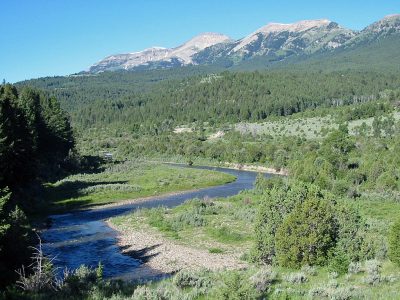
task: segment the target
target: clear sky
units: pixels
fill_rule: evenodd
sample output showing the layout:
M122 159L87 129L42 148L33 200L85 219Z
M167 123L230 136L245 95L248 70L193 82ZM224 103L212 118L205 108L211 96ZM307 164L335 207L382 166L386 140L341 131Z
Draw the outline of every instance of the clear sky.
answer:
M349 28L359 30L389 14L400 13L400 2L396 0L318 0L302 1L234 0L169 0L21 0L0 0L0 81L4 78L9 82L45 76L65 75L81 71L108 55L112 54L138 51L151 46L175 47L201 32L217 32L226 34L235 39L243 37L269 22L289 23L301 20L327 18Z

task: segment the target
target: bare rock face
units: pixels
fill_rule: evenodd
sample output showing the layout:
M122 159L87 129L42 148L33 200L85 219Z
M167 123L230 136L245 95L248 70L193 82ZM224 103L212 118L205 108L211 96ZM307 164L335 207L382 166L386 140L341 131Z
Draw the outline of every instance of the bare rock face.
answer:
M291 24L271 23L261 28L238 42L235 46L229 53L249 57L279 52L283 54L306 53L312 53L322 49L329 49L339 47L356 34L352 31L341 27L336 23L323 19L325 20L307 20Z
M208 47L221 43L229 41L230 39L229 37L221 34L215 33L205 33L195 37L184 44L176 48L172 49L170 57L176 57L182 60L185 64L189 64L193 63L192 58L194 55Z
M130 53L126 54L118 54L109 56L105 58L99 62L95 64L90 68L90 72L96 73L100 71L109 70L124 69L128 69L143 64L154 61L158 61L166 58L171 51L172 50L160 47L152 47L139 52Z
M230 40L227 36L215 33L205 33L195 37L182 45L172 49L160 47L152 47L139 52L111 55L90 67L90 72L95 73L107 70L112 70L123 69L128 70L140 66L149 65L153 63L160 65L164 64L181 65L193 64L192 57L197 53L210 46Z
M123 69L128 70L139 68L151 69L158 68L168 68L189 65L202 65L220 63L231 65L256 57L266 57L272 60L283 60L292 56L300 56L329 51L339 48L344 48L371 42L388 35L400 33L400 14L387 16L358 32L342 27L338 24L327 19L302 21L290 24L270 23L260 28L242 39L234 40L225 35L216 33L204 33L175 48L154 47L138 52L132 53L111 55L90 67L89 72L94 73Z

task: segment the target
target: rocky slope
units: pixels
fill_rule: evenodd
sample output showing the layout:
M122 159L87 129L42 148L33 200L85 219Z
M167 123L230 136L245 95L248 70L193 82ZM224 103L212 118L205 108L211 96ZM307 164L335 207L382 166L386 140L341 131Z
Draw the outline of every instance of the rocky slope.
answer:
M350 45L354 45L362 43L367 43L395 34L400 33L400 14L391 15L387 16L380 20L368 26L360 32L352 39L346 43L346 46Z
M128 70L140 66L153 66L168 67L179 66L193 64L192 57L202 50L213 45L225 42L230 40L230 38L224 35L215 33L205 33L195 37L182 45L172 49L160 47L155 47L143 50L143 51L125 54L112 55L104 59L90 67L89 72L96 73L107 70L111 70L123 69Z
M156 47L133 53L112 55L91 66L88 72L93 73L122 69L129 70L138 68L147 69L174 67L189 65L223 64L229 66L258 57L265 57L272 61L280 61L289 57L304 56L332 51L332 50L346 48L372 42L387 36L400 33L400 15L390 15L358 32L345 28L334 22L325 19L319 20L307 20L291 24L269 23L244 38L235 41L224 35L216 33L207 33L199 35L182 45L172 49Z
M248 36L242 39L229 44L212 46L200 53L195 57L195 61L199 64L206 63L212 63L222 58L229 58L231 61L236 62L259 56L270 56L271 58L282 59L289 56L299 54L311 54L318 51L333 49L340 47L357 35L354 31L341 27L336 23L326 20L309 20L291 24L271 23L257 30Z

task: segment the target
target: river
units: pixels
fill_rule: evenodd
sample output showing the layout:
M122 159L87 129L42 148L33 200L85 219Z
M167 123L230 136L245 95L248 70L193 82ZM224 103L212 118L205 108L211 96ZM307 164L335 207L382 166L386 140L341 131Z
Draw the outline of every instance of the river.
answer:
M252 189L257 173L253 172L221 168L195 166L190 168L207 169L233 174L237 178L234 182L219 186L181 193L177 195L157 197L141 203L132 203L115 206L82 211L77 211L66 214L50 216L52 220L52 224L50 228L42 232L41 236L44 253L55 258L54 265L60 269L75 269L83 264L88 266L96 267L100 261L104 267L104 278L116 278L134 271L142 263L138 260L123 254L117 245L117 239L118 233L106 224L106 219L127 213L138 208L149 208L161 206L172 207L179 205L189 199L209 197L209 198L233 196L243 190Z

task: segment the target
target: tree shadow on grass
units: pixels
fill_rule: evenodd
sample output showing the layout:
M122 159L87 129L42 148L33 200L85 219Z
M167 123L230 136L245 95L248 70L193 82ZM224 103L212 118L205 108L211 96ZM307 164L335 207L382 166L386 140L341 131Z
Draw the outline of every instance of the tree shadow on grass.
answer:
M90 182L75 180L77 181L69 181L63 182L56 186L45 186L43 194L46 202L52 206L52 210L59 211L63 211L80 208L89 206L96 206L91 203L90 199L77 199L85 195L82 190L89 187L97 186L107 184L107 185L118 184L125 184L129 181L108 181ZM74 199L73 201L64 203L60 203L60 202L68 199ZM103 205L107 203L105 203L98 203Z

